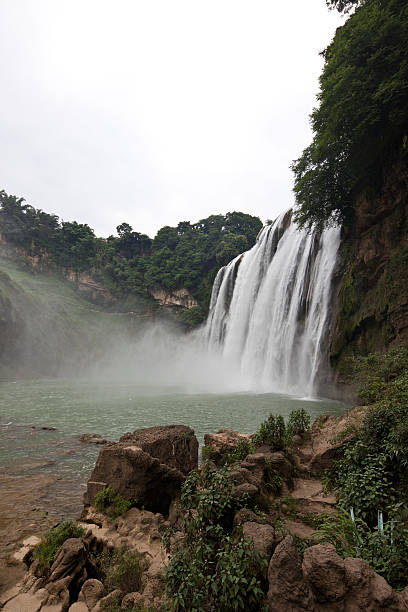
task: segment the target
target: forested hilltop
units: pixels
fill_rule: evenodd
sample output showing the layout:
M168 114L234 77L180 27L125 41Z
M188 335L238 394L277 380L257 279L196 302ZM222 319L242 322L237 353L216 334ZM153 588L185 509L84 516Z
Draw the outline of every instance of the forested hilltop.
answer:
M225 215L212 215L193 224L188 221L181 222L175 227L166 226L160 229L154 239L136 231L126 222L117 227L117 235L99 239L87 224L63 221L56 216L30 206L23 199L0 191L0 233L2 241L16 248L22 260L26 257L36 258L47 267L72 270L77 273L88 272L110 290L113 296L130 304L133 299L147 298L156 288L171 291L183 288L188 290L198 305L183 314L188 322L195 323L204 319L207 312L212 286L217 270L237 255L253 245L262 226L260 218L238 212L232 212Z
M296 219L302 226L342 224L342 267L338 276L338 291L332 328L331 359L339 381L347 377L350 357L375 351L383 351L394 345L408 345L408 51L408 5L406 0L327 0L327 4L346 12L356 8L342 27L338 28L332 43L321 53L326 61L321 75L318 103L311 116L314 139L292 166L295 177L294 189L297 202Z

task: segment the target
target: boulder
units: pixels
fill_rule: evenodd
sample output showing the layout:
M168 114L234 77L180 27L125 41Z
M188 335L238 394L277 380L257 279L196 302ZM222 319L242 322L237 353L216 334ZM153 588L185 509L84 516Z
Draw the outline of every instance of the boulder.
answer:
M248 508L242 508L235 513L233 524L235 528L247 522L257 523L261 525L273 525L273 521L270 517L265 514L259 515L254 512Z
M104 444L108 442L109 441L98 434L94 433L85 433L80 435L79 440L84 443L93 444Z
M277 540L274 527L267 524L260 524L256 522L245 522L242 527L244 537L251 541L260 554L267 560L269 561L276 544Z
M317 476L323 471L329 469L332 465L333 461L342 451L342 447L354 436L361 426L368 409L366 406L358 406L347 411L340 416L326 415L322 415L316 419L312 426L311 431L303 435L301 441L293 439L292 444L292 450L296 452L300 460L300 466L301 470L311 471L312 475Z
M269 589L267 598L270 612L291 612L304 610L308 612L313 612L313 597L309 587L303 577L301 563L293 538L288 535L277 547L269 563L268 572Z
M95 579L87 579L84 583L78 597L78 602L84 602L90 611L104 595L104 586L99 580Z
M116 589L110 593L106 596L98 601L94 608L93 607L92 612L103 612L104 610L115 609L121 605L121 602L123 598L123 594L121 590Z
M216 462L220 459L223 452L231 450L237 447L238 443L241 441L250 441L252 436L251 434L243 434L233 430L225 429L220 429L216 434L205 434L204 441L205 448L209 450L210 458Z
M104 446L100 453L90 479L87 485L87 491L84 497L85 504L93 504L96 494L109 485L125 499L135 499L141 504L152 511L167 514L171 501L178 496L186 475L179 470L161 462L140 448L129 443L111 443Z
M119 442L138 447L142 450L163 463L178 470L186 475L192 470L198 469L198 442L193 430L189 427L182 425L171 425L169 426L159 426L136 430L132 433L127 433L120 438Z
M268 574L269 585L268 602L270 612L292 612L296 611L315 612L340 612L344 611L357 612L407 612L407 593L396 593L384 579L373 571L365 560L354 558L341 559L332 543L323 543L307 548L304 553L303 564L301 562L292 537L288 535L277 547L269 563Z

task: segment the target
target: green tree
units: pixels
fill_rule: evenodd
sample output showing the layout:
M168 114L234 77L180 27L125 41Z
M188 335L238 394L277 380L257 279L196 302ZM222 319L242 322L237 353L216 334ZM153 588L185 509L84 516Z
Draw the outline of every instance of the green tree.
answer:
M337 32L331 44L323 53L325 64L320 80L319 106L312 113L311 122L314 133L313 141L292 165L295 177L294 189L297 203L295 218L301 226L322 225L340 222L351 222L356 194L369 187L375 187L382 178L384 167L406 155L406 139L408 132L408 116L406 109L408 90L408 6L405 0L366 0Z

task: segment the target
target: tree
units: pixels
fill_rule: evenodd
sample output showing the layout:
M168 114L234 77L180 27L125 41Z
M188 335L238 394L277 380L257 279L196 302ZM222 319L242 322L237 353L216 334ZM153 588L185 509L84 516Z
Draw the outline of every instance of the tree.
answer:
M314 136L312 143L292 165L295 176L294 188L297 204L295 218L301 226L324 225L341 222L349 223L352 218L355 199L357 194L368 187L374 187L381 180L384 167L407 154L404 145L408 131L408 116L406 109L408 74L408 6L405 0L366 0L355 12L342 27L338 29L332 42L323 53L325 64L320 80L319 106L312 111L311 120Z

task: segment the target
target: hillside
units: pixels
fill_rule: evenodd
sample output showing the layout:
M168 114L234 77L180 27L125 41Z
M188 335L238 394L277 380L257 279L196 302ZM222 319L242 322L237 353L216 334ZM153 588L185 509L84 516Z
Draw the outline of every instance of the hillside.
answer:
M0 377L75 375L82 372L104 353L112 338L118 339L121 335L130 333L139 327L141 318L133 314L122 315L108 312L81 297L72 284L51 273L45 274L34 274L22 270L13 262L0 257Z

